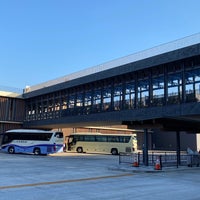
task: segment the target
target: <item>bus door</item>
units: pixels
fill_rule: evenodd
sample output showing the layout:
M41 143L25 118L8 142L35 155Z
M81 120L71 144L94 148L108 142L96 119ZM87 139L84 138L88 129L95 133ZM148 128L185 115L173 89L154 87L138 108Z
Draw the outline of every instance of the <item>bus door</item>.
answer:
M74 137L72 136L66 136L65 143L66 152L67 151L71 151L72 149L72 145L76 144L74 142Z

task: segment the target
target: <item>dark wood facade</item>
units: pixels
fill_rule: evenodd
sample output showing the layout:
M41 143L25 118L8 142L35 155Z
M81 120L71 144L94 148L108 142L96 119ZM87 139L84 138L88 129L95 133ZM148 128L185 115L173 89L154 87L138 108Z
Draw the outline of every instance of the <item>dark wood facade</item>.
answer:
M1 133L6 131L7 130L16 128L20 128L23 126L24 114L24 109L25 103L23 99L19 98L10 97L6 96L0 96L0 131Z

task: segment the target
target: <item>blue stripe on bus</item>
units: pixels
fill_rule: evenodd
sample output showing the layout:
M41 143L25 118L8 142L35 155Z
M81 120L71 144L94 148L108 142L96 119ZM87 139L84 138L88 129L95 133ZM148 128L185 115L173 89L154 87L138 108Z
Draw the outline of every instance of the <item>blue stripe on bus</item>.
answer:
M27 146L23 146L11 144L3 146L2 147L2 151L7 152L8 152L9 147L11 147L11 146L15 148L15 153L33 153L34 148L40 148L41 152L41 154L43 154L54 153L60 151L63 146L62 144L42 144Z

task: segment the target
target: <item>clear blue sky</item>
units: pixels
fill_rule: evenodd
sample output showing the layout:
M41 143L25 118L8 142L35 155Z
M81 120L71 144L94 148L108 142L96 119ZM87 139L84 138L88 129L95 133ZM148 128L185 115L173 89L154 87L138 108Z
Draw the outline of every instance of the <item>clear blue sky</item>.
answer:
M200 0L0 0L0 85L19 88L23 88L27 85L31 86L73 73L86 68L90 67L143 50L190 35L200 32Z

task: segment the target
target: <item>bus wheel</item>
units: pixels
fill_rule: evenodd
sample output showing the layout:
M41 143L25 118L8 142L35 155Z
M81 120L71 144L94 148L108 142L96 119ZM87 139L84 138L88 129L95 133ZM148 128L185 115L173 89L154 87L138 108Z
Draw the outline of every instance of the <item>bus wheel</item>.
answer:
M10 146L12 147L9 147L8 152L10 154L14 154L15 152L15 151L14 147Z
M35 156L36 155L40 155L41 153L40 148L35 148L33 152Z
M82 147L78 147L77 150L78 153L83 153L83 148Z
M118 155L118 150L116 148L112 148L114 149L111 149L111 154L114 155Z

